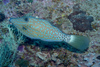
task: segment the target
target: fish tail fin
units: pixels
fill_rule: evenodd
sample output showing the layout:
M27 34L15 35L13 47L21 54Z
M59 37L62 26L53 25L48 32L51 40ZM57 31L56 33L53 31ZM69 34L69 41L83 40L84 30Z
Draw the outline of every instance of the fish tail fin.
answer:
M70 39L68 41L68 38L65 38L65 40L63 40L73 47L81 51L83 51L87 49L89 45L90 40L89 39L88 37L77 35L70 35ZM67 40L66 41L66 39L67 39Z

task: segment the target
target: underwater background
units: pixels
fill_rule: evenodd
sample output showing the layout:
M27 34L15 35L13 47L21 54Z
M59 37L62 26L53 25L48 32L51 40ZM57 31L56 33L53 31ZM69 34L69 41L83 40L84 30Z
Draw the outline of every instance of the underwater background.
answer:
M100 1L98 0L0 0L0 67L100 67L100 14ZM43 41L39 39L32 39L22 34L9 20L11 18L19 18L25 16L23 17L31 16L49 21L50 23L51 24L55 26L63 32L63 33L71 35L78 35L85 36L90 38L89 47L85 51L81 51L73 47L65 42L53 42Z

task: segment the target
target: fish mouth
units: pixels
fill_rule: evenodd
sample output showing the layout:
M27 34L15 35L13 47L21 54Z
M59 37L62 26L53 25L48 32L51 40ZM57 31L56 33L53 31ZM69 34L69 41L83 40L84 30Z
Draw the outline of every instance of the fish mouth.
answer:
M9 21L10 23L15 24L21 24L17 22L17 18L10 18Z
M12 19L13 20L16 18L10 18L9 21L11 23L13 23Z
M11 19L10 17L9 22L11 22L12 17Z

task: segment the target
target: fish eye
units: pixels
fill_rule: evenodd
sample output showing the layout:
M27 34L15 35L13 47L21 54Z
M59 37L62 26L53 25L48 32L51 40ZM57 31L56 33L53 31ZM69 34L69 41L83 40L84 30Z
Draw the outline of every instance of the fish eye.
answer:
M23 19L28 22L29 19L26 17Z

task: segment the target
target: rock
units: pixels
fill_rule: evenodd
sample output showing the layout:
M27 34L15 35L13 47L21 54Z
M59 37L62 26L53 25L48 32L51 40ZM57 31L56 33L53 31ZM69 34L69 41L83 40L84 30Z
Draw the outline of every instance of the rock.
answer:
M47 60L47 54L41 52L37 52L36 54L39 58L43 60Z
M79 30L81 32L85 32L87 30L93 30L92 25L91 27L91 22L95 21L94 20L92 16L90 16L86 15L86 12L81 10L78 4L76 4L73 8L73 13L71 13L68 17L68 18L71 22L73 24L73 28L78 31Z

